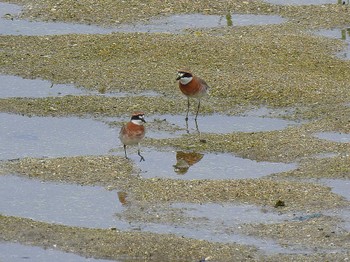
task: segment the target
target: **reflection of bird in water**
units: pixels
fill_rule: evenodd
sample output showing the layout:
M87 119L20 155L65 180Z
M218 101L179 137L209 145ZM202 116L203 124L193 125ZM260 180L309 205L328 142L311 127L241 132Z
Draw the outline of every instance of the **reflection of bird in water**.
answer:
M140 148L139 144L142 139L144 138L145 134L145 128L142 124L146 122L144 119L144 113L140 112L137 112L132 115L131 120L122 127L120 131L119 137L124 147L125 156L127 159L126 146L129 145L138 145L138 154L141 158L140 157L140 162L145 161L144 157L140 154Z
M188 117L190 104L189 98L197 98L198 100L198 105L195 120L197 120L198 113L200 108L200 104L201 98L209 93L209 87L207 83L202 79L194 75L190 72L186 70L180 70L177 72L177 76L176 80L179 80L179 87L182 93L187 96L188 101L187 106L187 112L185 120L188 121Z
M127 195L127 193L122 191L120 191L116 194L118 194L118 198L121 204L123 205L127 205L127 199L126 201Z
M177 163L173 166L175 172L182 175L187 173L187 172L190 167L191 166L197 163L203 158L204 154L202 154L194 152L189 152L177 151L176 153L176 157Z

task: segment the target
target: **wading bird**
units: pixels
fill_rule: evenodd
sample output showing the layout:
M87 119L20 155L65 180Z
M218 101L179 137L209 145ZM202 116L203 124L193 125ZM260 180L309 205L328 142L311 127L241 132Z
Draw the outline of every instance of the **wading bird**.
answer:
M200 104L201 98L209 93L209 87L207 83L202 79L194 75L190 72L186 70L178 70L176 80L180 81L179 82L179 87L182 93L187 96L188 101L187 106L187 112L185 120L188 121L188 117L190 104L189 98L197 98L198 100L198 105L195 120L197 120L198 112L199 114Z
M119 134L119 137L124 147L125 156L128 160L126 149L126 145L137 145L138 147L138 154L140 157L140 162L145 161L144 157L140 154L140 144L139 146L140 141L144 138L145 134L145 128L143 124L144 123L146 122L144 118L144 113L140 112L137 112L133 114L132 113L131 120L122 127Z

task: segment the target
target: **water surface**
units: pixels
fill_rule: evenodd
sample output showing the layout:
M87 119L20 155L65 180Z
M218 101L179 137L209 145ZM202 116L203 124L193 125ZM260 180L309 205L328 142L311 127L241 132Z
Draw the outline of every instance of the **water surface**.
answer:
M71 253L67 253L59 250L44 248L33 246L24 245L17 243L4 242L0 242L0 261L13 262L25 261L32 262L45 262L49 261L60 262L107 262L112 260L107 260L82 257L78 255Z
M185 119L185 115L162 115L150 116L148 117L168 122L169 124L179 128L187 130L191 133L198 131L205 133L220 133L222 134L236 132L263 132L268 131L281 130L294 125L298 124L297 122L285 120L284 119L268 117L251 115L248 114L244 116L231 116L220 114L207 115L203 116L202 115L198 116L197 123L195 122L194 117L190 115L187 125Z
M92 119L86 119L74 117L32 117L16 115L4 113L0 113L0 142L1 146L0 155L0 160L28 157L55 157L85 155L99 155L108 153L108 151L120 143L117 137L118 131L111 129L107 125Z
M69 184L47 182L11 175L0 176L0 212L5 215L23 217L45 222L73 226L95 228L116 228L120 230L133 230L163 234L173 234L184 237L227 243L238 243L255 246L267 252L295 252L288 248L284 248L273 241L240 234L235 231L241 223L252 222L272 223L288 219L291 215L282 215L258 206L238 204L190 204L180 203L172 204L172 208L183 210L187 221L176 223L147 223L136 221L129 221L119 218L125 209L116 191L108 191L103 188L94 186L80 186ZM0 243L0 251L8 246L8 252L4 252L3 257L17 257L21 254L30 258L44 259L49 258L68 259L72 257L77 260L71 261L87 261L77 256L56 251L50 251L44 252L39 248L18 245L14 246L8 243ZM152 211L146 211L162 214L167 211L160 207L152 206ZM12 251L15 247L19 248L15 256Z
M57 84L53 85L50 81L38 79L25 79L17 76L7 75L0 75L0 98L21 97L31 97L35 98L44 97L54 97L68 95L82 95L88 93L82 89L79 89L73 86L75 85L61 84Z
M81 227L100 228L105 228L116 227L117 222L115 216L116 213L123 211L123 207L119 200L117 191L108 191L101 187L95 186L81 186L72 184L60 183L46 182L13 175L2 175L0 178L0 197L2 201L0 203L0 213L4 215L22 217L33 219L37 221ZM118 224L122 228L122 223Z
M292 164L268 162L256 162L258 161L243 158L227 153L209 153L173 151L160 151L149 148L141 148L142 155L145 157L146 161L139 163L139 158L136 154L136 149L130 151L129 156L139 168L141 172L141 176L145 178L152 178L156 177L188 180L195 179L234 179L257 178L270 175L274 173L284 172L292 170L296 168L296 164ZM179 157L180 152L183 154Z
M5 35L57 35L78 33L79 34L106 34L114 32L125 32L129 33L136 32L159 33L179 33L186 29L190 29L209 28L227 26L240 26L259 25L278 24L286 21L282 17L274 15L229 14L225 16L197 14L180 14L164 17L151 19L148 23L124 24L111 27L104 27L93 25L76 24L70 23L30 21L16 18L21 11L21 7L14 4L0 3L0 27L0 34Z
M331 38L342 40L346 43L346 47L342 50L336 53L337 57L347 60L350 59L350 28L334 28L332 29L328 29L318 30L314 32L315 34Z
M6 75L0 75L0 98L23 97L31 97L35 98L48 97L55 97L69 95L94 95L112 97L144 96L153 97L161 95L154 91L147 91L134 93L130 92L106 92L102 93L95 91L88 90L83 88L78 88L72 84L54 84L50 81L39 79L26 79L18 76Z
M314 135L317 136L315 137L322 139L331 141L341 143L350 143L350 134L341 133L335 132L320 132Z

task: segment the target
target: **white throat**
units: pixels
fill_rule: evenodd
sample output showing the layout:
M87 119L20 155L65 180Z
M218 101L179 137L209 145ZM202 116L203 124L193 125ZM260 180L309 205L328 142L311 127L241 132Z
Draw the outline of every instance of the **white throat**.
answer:
M192 81L193 77L181 77L183 78L179 78L181 79L179 80L181 84L186 85L190 82Z
M143 121L138 119L135 120L134 118L133 120L131 120L132 123L138 125L143 125Z

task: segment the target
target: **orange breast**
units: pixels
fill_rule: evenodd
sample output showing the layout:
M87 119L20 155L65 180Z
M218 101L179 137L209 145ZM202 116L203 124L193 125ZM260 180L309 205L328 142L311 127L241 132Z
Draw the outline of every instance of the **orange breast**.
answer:
M181 82L179 82L179 86L182 93L189 97L192 97L199 98L207 94L207 89L208 91L209 87L204 80L198 77L194 76L192 80L192 81L185 85L181 84Z
M182 93L186 95L187 96L194 96L199 93L200 88L200 84L198 80L194 77L191 82L185 85L181 84L181 82L179 82L179 87Z
M145 127L142 125L137 125L131 122L128 122L126 126L127 134L129 137L134 138L143 138L144 136L145 131Z

